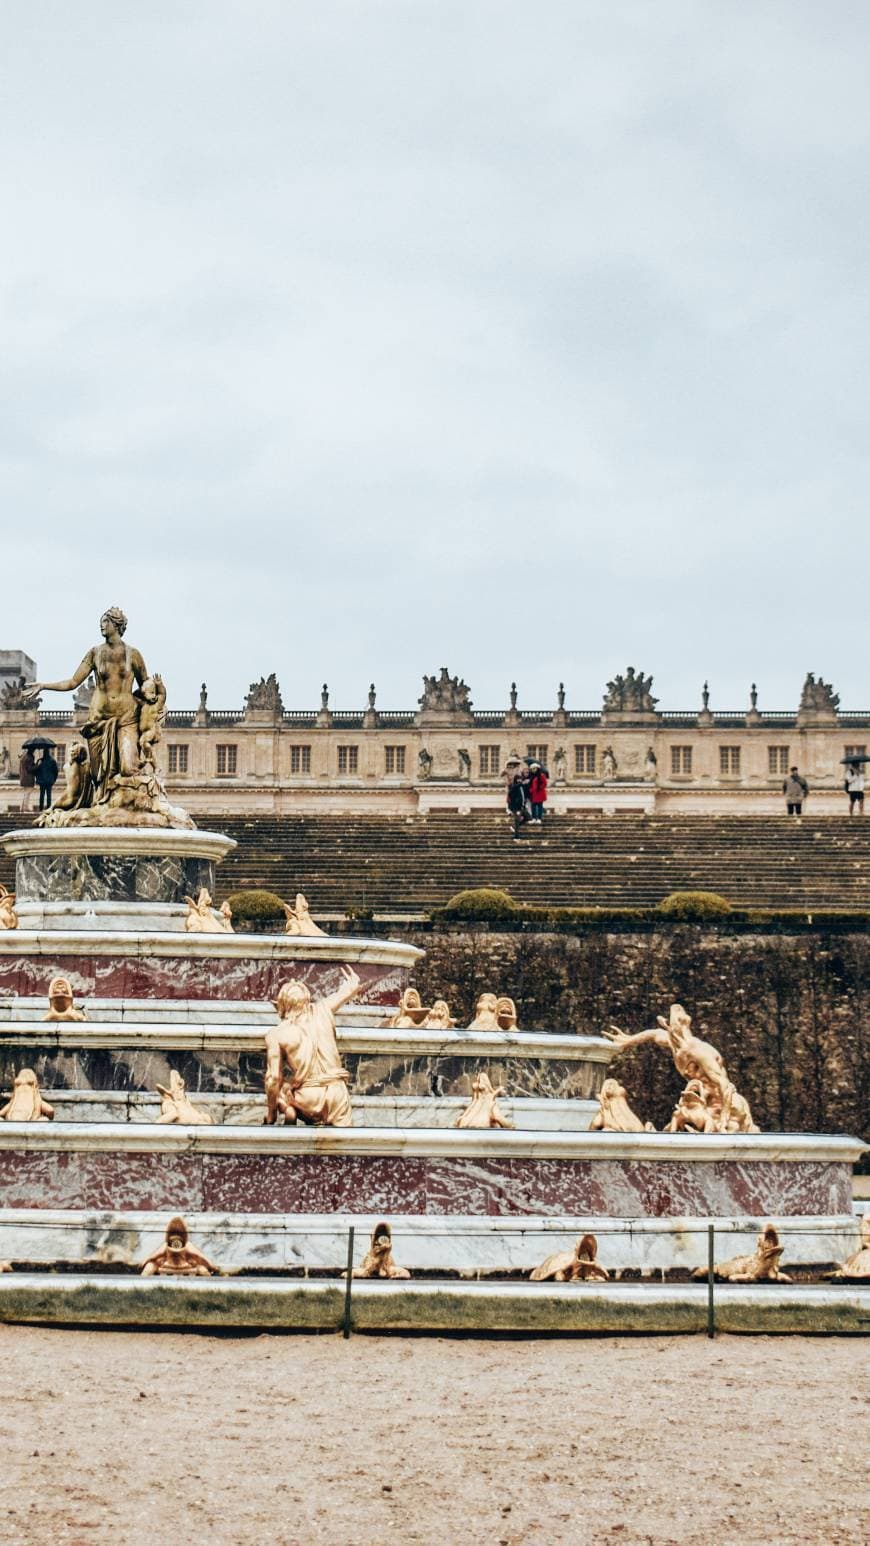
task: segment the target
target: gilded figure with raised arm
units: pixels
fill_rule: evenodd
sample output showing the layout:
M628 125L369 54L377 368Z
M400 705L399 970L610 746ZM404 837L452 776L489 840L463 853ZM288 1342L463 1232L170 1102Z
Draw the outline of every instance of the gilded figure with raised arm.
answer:
M709 1118L705 1131L720 1133L758 1133L748 1103L737 1091L729 1079L722 1056L715 1047L695 1035L691 1028L691 1018L681 1005L672 1003L668 1019L657 1016L657 1026L630 1035L613 1026L605 1034L620 1050L627 1047L651 1043L671 1053L676 1069L687 1082L696 1082L700 1087Z
M349 1074L342 1064L336 1036L335 1013L361 990L361 980L349 967L342 967L342 984L336 992L313 1002L307 985L295 979L283 984L274 1003L279 1016L279 1023L267 1032L265 1089L267 1106L265 1123L275 1124L280 1113L287 1124L299 1120L318 1125L352 1125L352 1108L348 1092Z

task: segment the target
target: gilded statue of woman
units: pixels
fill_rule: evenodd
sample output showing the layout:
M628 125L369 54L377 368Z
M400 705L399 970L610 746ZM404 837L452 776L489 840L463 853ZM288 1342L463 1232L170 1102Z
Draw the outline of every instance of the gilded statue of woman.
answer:
M111 607L101 616L100 626L104 642L91 648L69 680L34 684L25 691L28 698L45 691L72 692L93 673L96 685L91 701L88 720L82 728L82 735L87 743L96 804L105 804L113 790L115 777L135 777L140 770L139 731L138 725L140 702L133 691L149 677L141 652L123 642L128 619L120 608Z

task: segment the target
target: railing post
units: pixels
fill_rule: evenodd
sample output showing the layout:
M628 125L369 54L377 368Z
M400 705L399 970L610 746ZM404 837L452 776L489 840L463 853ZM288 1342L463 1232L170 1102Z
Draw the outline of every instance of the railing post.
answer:
M351 1330L351 1310L352 1278L354 1251L354 1239L355 1231L354 1226L350 1226L348 1233L347 1266L345 1290L343 1324L343 1339L349 1339Z
M707 1338L715 1338L715 1314L714 1293L715 1271L715 1247L714 1240L715 1232L714 1225L710 1224L708 1228L708 1265L707 1282L708 1286L707 1305Z

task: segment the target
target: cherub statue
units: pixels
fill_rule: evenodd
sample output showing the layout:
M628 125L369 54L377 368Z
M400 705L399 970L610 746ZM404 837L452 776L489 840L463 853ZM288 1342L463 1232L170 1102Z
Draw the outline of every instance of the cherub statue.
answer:
M87 1018L85 1010L75 1005L73 989L68 979L62 976L57 976L50 982L48 991L49 1009L43 1018L43 1022L84 1022Z
M210 1262L204 1254L189 1244L189 1233L184 1219L177 1215L170 1220L166 1228L164 1244L147 1258L141 1269L141 1276L189 1276L206 1277L220 1274L220 1269Z
M781 1244L777 1229L768 1222L758 1237L755 1254L735 1257L715 1265L715 1275L732 1282L756 1282L765 1281L792 1282L791 1278L781 1271L779 1265L784 1248ZM695 1279L707 1277L708 1271L707 1267L700 1267L692 1273Z
M360 1266L352 1269L352 1278L363 1279L380 1278L409 1280L411 1275L409 1271L396 1265L392 1255L392 1241L390 1224L386 1222L380 1222L373 1228L369 1249Z
M577 1241L573 1251L553 1253L538 1267L530 1273L531 1282L551 1280L558 1282L607 1281L610 1273L597 1262L597 1242L594 1234L586 1234Z
M316 924L311 916L306 898L302 893L297 893L295 900L295 907L288 904L283 904L286 920L285 934L295 936L325 936L325 932Z
M15 908L15 894L9 892L4 886L0 885L0 930L14 930L18 928L18 918Z
M866 1212L862 1215L861 1224L861 1248L854 1254L830 1276L837 1279L864 1280L870 1280L870 1212Z
M444 999L440 998L435 1000L431 1008L426 1013L426 1017L422 1023L425 1028L449 1030L456 1026L457 1022L451 1014L447 1003Z
M613 1026L604 1034L620 1048L650 1042L671 1052L677 1071L688 1081L699 1081L713 1126L704 1130L720 1133L757 1133L760 1129L753 1123L750 1109L744 1097L739 1095L730 1081L721 1054L711 1044L695 1036L691 1029L691 1018L680 1004L672 1004L668 1020L661 1016L657 1016L657 1027L629 1035Z
M599 1110L592 1119L589 1130L623 1133L655 1131L652 1124L642 1122L629 1107L626 1089L613 1078L604 1079L599 1095Z
M185 1082L177 1071L171 1070L169 1078L169 1088L157 1084L156 1088L161 1097L161 1115L156 1119L158 1124L212 1125L212 1119L208 1113L193 1104L187 1094Z
M460 1115L455 1125L459 1128L491 1128L512 1129L515 1125L508 1121L497 1105L497 1097L506 1093L503 1086L493 1087L487 1073L479 1070L472 1083L472 1098L470 1104Z
M152 677L147 677L133 694L140 704L138 717L140 758L142 762L154 762L154 750L161 738L161 731L165 716L167 690L160 675L156 674Z
M489 992L484 992L479 996L475 1009L475 1015L468 1029L479 1030L495 1030L499 1029L498 1020L498 998L496 994Z
M422 1006L420 994L416 988L408 987L403 992L397 1013L387 1022L388 1028L397 1028L406 1029L423 1025L431 1012L428 1007Z
M218 914L214 911L212 898L207 888L201 887L196 899L186 895L184 899L188 907L188 912L185 919L185 932L201 933L233 932L231 920L232 915L229 903L225 902Z
M361 982L357 974L347 967L342 967L343 984L336 993L313 1002L308 987L295 979L283 985L274 1003L280 1022L267 1032L265 1088L267 1107L265 1122L274 1125L280 1112L287 1124L300 1118L309 1123L333 1126L352 1125L352 1109L347 1087L350 1076L342 1064L336 1038L335 1013L361 990ZM285 1064L289 1066L289 1079L284 1075Z
M14 1079L13 1092L7 1104L0 1109L0 1119L15 1122L33 1122L54 1120L54 1108L43 1100L35 1071L30 1068L22 1068Z
M496 1018L499 1029L506 1031L515 1031L517 1027L517 1010L514 1002L509 996L499 996L497 1001Z

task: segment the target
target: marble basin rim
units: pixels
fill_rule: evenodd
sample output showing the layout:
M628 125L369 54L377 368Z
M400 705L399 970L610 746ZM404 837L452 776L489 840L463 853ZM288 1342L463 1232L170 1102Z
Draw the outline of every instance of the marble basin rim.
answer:
M236 841L225 834L199 829L76 826L49 828L36 827L16 829L0 837L0 845L14 858L35 856L56 857L79 854L88 854L148 857L202 858L217 864L237 846Z
M71 956L123 958L136 957L170 957L200 961L205 960L300 961L344 964L357 961L410 968L426 953L416 946L397 941L348 936L300 936L220 933L210 934L129 930L31 930L21 928L0 932L0 956Z
M745 1165L752 1162L854 1164L867 1149L862 1140L848 1135L800 1134L719 1135L650 1133L628 1134L548 1131L373 1127L315 1128L200 1126L55 1121L35 1123L0 1122L0 1151L55 1153L144 1153L222 1155L321 1155L471 1159L641 1160L716 1163L733 1160Z

